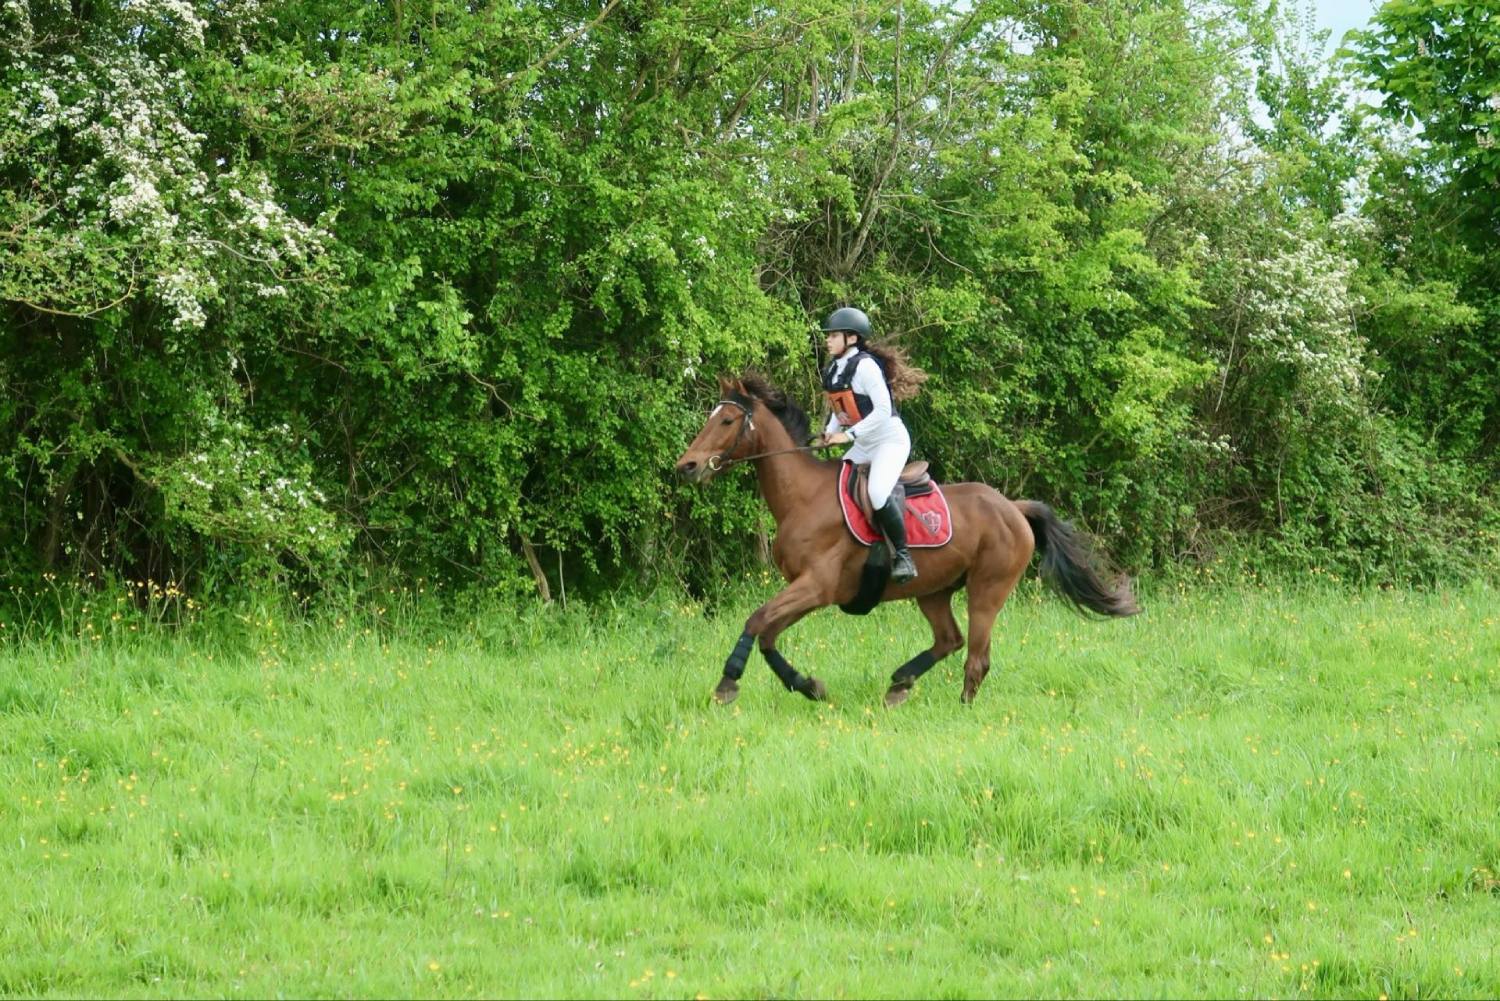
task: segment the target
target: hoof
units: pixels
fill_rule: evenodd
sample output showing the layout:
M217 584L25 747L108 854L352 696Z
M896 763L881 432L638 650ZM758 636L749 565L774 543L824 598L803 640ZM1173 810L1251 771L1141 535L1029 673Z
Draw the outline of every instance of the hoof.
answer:
M885 696L884 703L887 708L893 708L900 705L909 699L914 689L914 682L899 682L891 685Z
M713 692L713 698L719 705L728 705L736 699L739 693L739 686L735 680L728 678L723 678Z
M826 687L822 681L814 677L809 677L809 683L805 688L799 689L804 696L812 701L826 701L827 697L827 691Z

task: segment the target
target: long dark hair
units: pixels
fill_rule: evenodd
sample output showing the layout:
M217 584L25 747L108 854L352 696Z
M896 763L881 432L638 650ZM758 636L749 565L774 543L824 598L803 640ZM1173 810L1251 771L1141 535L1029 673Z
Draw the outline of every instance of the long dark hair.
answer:
M874 357L883 372L893 400L898 403L909 401L917 396L922 386L929 377L926 372L912 363L904 349L893 344L874 345L861 336L860 347Z

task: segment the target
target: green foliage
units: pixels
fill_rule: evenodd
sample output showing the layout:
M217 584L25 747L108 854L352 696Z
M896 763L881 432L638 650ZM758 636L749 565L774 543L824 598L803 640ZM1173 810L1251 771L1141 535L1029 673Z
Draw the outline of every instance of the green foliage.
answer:
M1371 198L1366 211L1375 228L1361 256L1375 309L1369 337L1379 354L1387 390L1380 402L1428 439L1433 450L1476 468L1492 484L1500 480L1500 329L1493 278L1500 259L1494 235L1500 216L1500 157L1493 134L1500 119L1500 28L1482 4L1403 1L1383 4L1370 31L1356 36L1350 60L1385 97L1377 113L1388 121L1420 126L1419 135L1409 138L1396 128L1376 147L1380 155L1370 178Z
M1492 220L1500 202L1495 192L1500 182L1500 154L1494 133L1500 130L1500 26L1488 4L1445 0L1389 0L1375 14L1372 30L1356 33L1353 44L1355 62L1384 93L1381 112L1411 127L1420 124L1422 137L1439 163L1475 198Z
M1348 80L1308 58L1292 21L1254 4L854 3L497 4L203 3L181 0L74 6L7 0L0 8L0 276L1 570L19 579L52 570L233 588L278 580L324 588L439 579L493 593L599 591L644 578L711 593L752 565L768 519L741 475L698 491L674 483L670 466L710 403L716 374L757 366L809 405L817 399L811 317L856 301L935 378L906 410L920 453L947 479L986 479L1014 496L1040 496L1101 534L1126 565L1144 570L1239 541L1285 566L1349 563L1382 580L1481 569L1497 437L1496 304L1481 288L1492 258L1469 218L1450 229L1419 224L1456 206L1451 186L1473 172L1437 129L1424 149L1347 111ZM1487 27L1455 15L1440 32L1478 53ZM1444 533L1416 549L1390 542L1438 512ZM1420 4L1391 4L1391 30L1404 39ZM1371 40L1366 62L1408 86Z

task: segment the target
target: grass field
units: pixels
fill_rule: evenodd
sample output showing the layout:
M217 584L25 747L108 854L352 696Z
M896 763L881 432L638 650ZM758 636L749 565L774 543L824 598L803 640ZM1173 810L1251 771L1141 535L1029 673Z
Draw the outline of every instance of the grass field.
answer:
M711 707L707 698L750 603L708 618L692 606L482 617L438 640L399 625L283 623L268 615L178 634L85 629L75 638L0 646L0 993L11 995L458 995L634 997L967 996L1495 997L1500 986L1500 593L1479 586L1445 593L1224 590L1157 595L1136 620L1085 623L1029 585L1000 616L994 669L972 708L959 705L961 657L941 662L900 710L880 708L889 672L928 641L913 605L885 606L861 621L827 610L791 630L782 646L794 664L827 682L833 701L817 705L783 691L757 654L733 708Z

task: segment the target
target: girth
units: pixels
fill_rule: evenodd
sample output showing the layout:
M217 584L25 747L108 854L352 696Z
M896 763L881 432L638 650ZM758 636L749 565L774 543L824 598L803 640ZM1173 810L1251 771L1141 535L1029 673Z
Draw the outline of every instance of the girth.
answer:
M928 473L928 461L915 461L907 464L898 478L896 488L905 497L918 497L932 492L934 484ZM854 465L846 486L849 497L859 508L872 525L878 525L868 494L868 484L869 462Z

